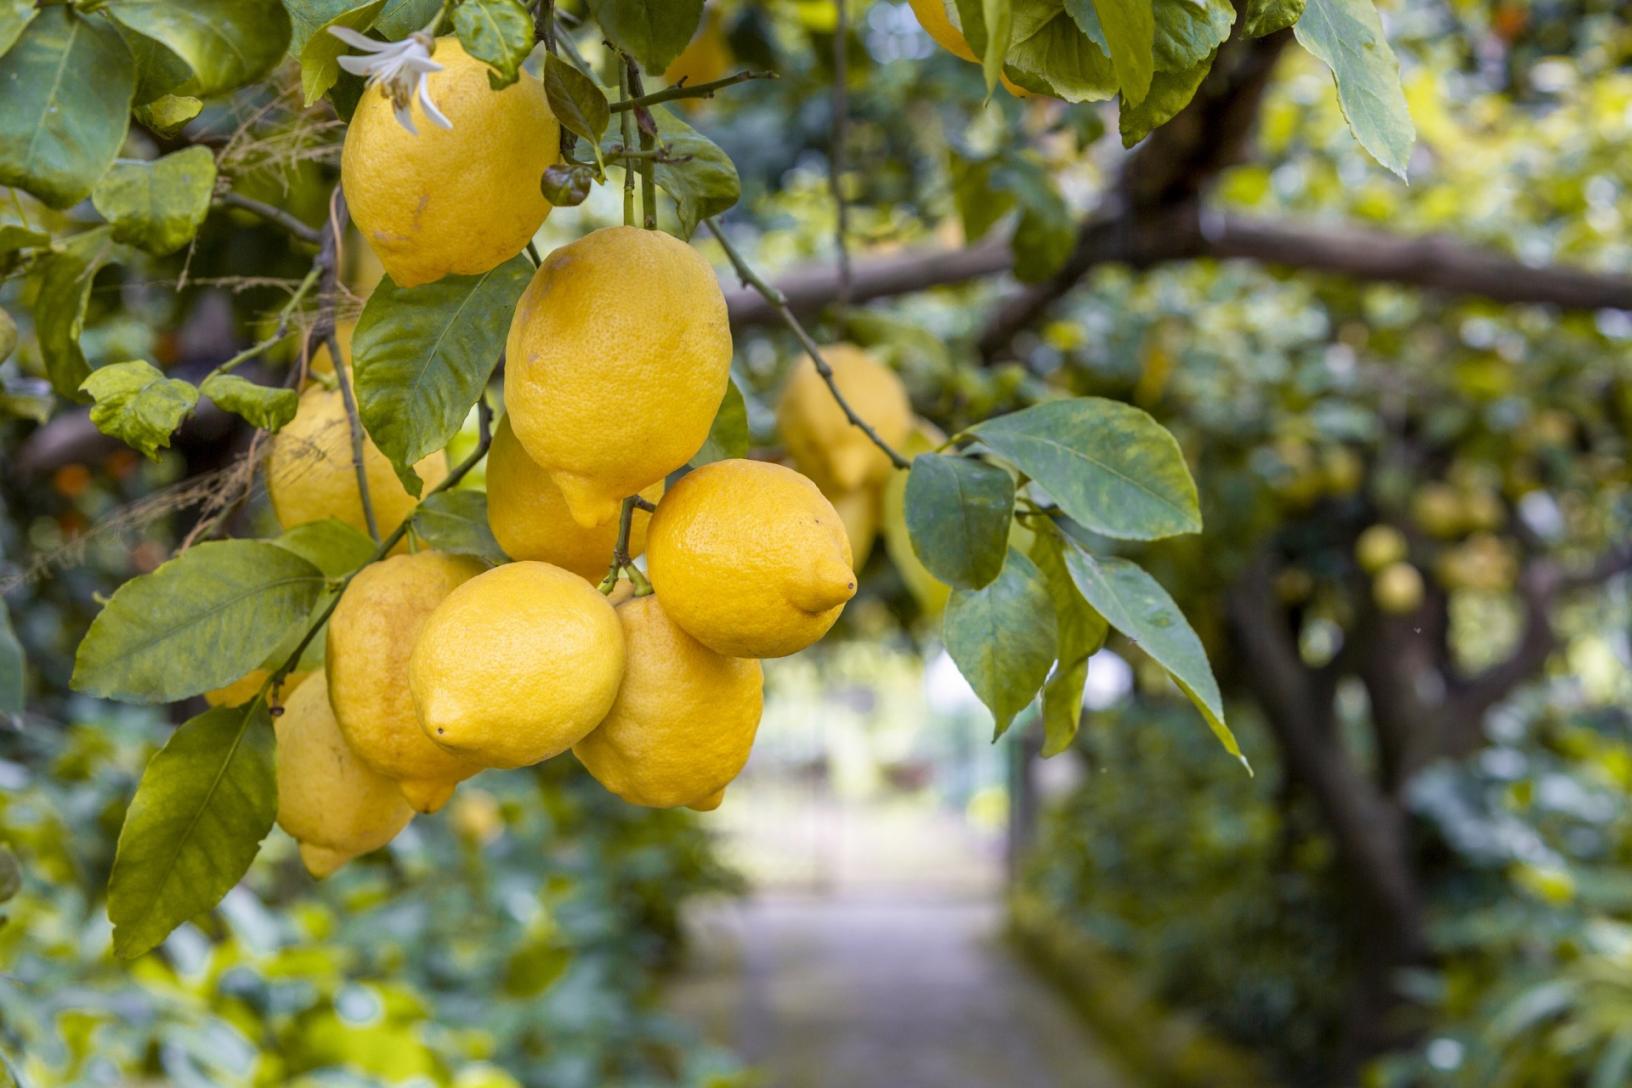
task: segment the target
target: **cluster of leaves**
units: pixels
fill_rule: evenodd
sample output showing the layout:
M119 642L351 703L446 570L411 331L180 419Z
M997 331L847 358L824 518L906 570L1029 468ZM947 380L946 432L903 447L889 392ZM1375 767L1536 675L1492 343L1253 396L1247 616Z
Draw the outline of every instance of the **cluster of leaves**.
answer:
M8 974L0 990L0 1064L19 1084L125 1084L144 1079L183 1084L275 1084L315 1078L338 1083L385 1083L417 1078L469 1088L587 1088L604 1084L727 1086L739 1075L730 1058L706 1048L656 1006L656 977L676 953L677 913L693 896L735 890L735 879L717 867L694 820L619 804L571 764L557 764L468 793L441 816L420 820L388 850L316 887L304 878L291 841L279 838L264 865L216 911L177 931L159 956L132 966L107 955L101 890L128 790L164 730L145 710L58 730L5 735L0 757L9 777L0 810L11 850L0 852L0 954Z

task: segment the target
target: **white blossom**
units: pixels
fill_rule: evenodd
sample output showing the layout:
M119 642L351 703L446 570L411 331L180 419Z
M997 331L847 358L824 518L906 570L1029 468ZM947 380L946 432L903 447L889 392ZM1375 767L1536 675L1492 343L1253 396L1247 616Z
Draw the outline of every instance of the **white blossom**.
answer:
M428 90L428 74L443 70L443 66L432 58L434 40L429 34L415 33L397 42L380 42L343 26L329 27L329 32L347 45L368 55L351 55L338 58L338 64L347 72L366 77L369 86L378 85L392 102L397 121L409 132L418 135L411 114L412 101L417 97L426 115L432 122L445 129L452 129L452 124L433 103Z

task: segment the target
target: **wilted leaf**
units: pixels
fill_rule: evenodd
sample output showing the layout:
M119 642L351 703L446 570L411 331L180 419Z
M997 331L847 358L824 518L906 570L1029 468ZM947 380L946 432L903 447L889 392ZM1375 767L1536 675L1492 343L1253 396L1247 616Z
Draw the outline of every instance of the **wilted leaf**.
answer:
M260 697L241 707L211 709L182 725L147 765L125 818L109 882L108 907L116 953L125 958L136 957L158 945L177 926L218 903L248 870L275 818L277 805L273 731L265 702Z
M933 575L950 585L962 589L977 589L988 584L1002 572L1015 495L1013 478L1004 469L963 456L925 453L914 458L906 486L905 516L914 552Z
M215 157L207 147L193 146L152 161L130 160L116 162L94 187L92 198L97 211L112 224L114 240L131 244L160 256L180 249L192 239L208 213L216 175Z
M401 288L385 277L370 297L354 331L352 347L359 414L371 438L392 463L411 494L419 495L422 485L411 465L444 446L460 429L488 381L503 350L511 315L534 270L521 254L478 276L450 276L415 288Z
M112 364L94 370L81 385L81 390L94 400L90 413L91 422L102 432L119 439L156 461L159 449L168 447L172 435L196 405L199 391L188 382L169 378L145 361L136 360Z
M83 199L114 160L126 135L135 87L135 70L131 52L115 29L103 19L82 17L67 5L41 8L0 62L0 87L6 88L0 115L0 184L23 188L54 208L64 208Z
M496 71L489 74L490 83L496 89L516 83L522 65L532 50L535 42L532 16L518 0L464 0L454 9L453 23L456 34L469 55L483 62Z
M720 460L745 457L750 445L746 401L733 378L728 385L707 439L697 453L689 460L691 465L698 466Z
M699 25L705 0L589 0L590 9L596 21L612 43L620 50L633 56L645 71L661 74L689 44Z
M487 497L483 492L467 490L447 490L428 497L414 512L411 524L414 531L435 550L476 557L491 565L506 563L508 559L490 530L487 513Z
M1199 638L1163 587L1129 559L1094 557L1074 544L1065 550L1065 562L1080 593L1106 620L1164 668L1197 708L1223 746L1251 770L1226 722L1221 695Z
M969 431L1043 487L1067 515L1092 530L1112 537L1146 540L1201 530L1202 524L1195 485L1175 439L1142 409L1100 398L1077 398L1048 402L982 422Z
M263 386L234 374L211 374L201 385L200 392L223 409L239 416L257 428L277 432L295 416L300 397L294 389Z
M1038 692L1048 674L1056 654L1056 629L1047 587L1037 567L1022 553L1011 550L998 578L980 590L953 590L946 609L943 632L947 651L977 695L995 716L995 735L1001 735Z
M1404 179L1415 134L1403 91L1398 63L1388 42L1372 0L1309 0L1306 10L1294 28L1298 41L1332 70L1342 111L1357 140L1378 162Z
M676 200L682 236L688 239L702 220L722 213L735 205L740 197L740 181L735 167L728 156L713 142L662 107L653 107L651 112L657 124L660 142L674 162L659 161L654 168L654 181Z
M72 687L85 693L133 702L169 702L229 684L260 665L293 625L303 622L324 586L323 572L292 552L267 541L236 540L200 543L160 567L121 586L93 622L77 651Z

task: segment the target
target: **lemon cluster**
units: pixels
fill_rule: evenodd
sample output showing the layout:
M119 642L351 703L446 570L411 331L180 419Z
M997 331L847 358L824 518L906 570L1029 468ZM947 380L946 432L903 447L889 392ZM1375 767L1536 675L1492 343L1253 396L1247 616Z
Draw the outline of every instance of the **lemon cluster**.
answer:
M660 232L621 227L598 230L545 256L516 307L506 343L505 412L495 431L486 472L490 528L511 561L492 568L465 556L411 548L366 566L348 582L327 623L323 671L291 678L278 722L279 823L298 840L307 869L319 876L390 840L415 814L442 808L460 782L486 769L528 766L571 752L611 793L638 805L713 809L746 762L762 714L762 658L793 654L825 635L857 588L851 545L839 514L811 478L778 463L723 460L677 475L704 444L729 382L732 342L725 300L709 262L684 242ZM549 210L532 202L544 164L509 148L558 145L536 79L493 92L477 63L444 38L430 90L454 127L401 131L383 98L365 94L347 134L342 177L362 234L399 285L482 271L515 256ZM285 528L330 516L361 528L365 522L341 394L314 385L273 445L269 461L271 505ZM379 532L395 530L415 506L381 453L366 441L362 463ZM876 488L878 463L835 446L834 481ZM447 207L404 207L403 178L420 181L440 202L444 186L463 187ZM648 574L623 582L613 556L621 538L628 558L645 554ZM794 431L819 437L832 423L807 404ZM415 467L427 485L445 479L449 466L440 452ZM261 676L214 694L220 702L246 699L260 689ZM501 133L488 148L469 143L481 131Z

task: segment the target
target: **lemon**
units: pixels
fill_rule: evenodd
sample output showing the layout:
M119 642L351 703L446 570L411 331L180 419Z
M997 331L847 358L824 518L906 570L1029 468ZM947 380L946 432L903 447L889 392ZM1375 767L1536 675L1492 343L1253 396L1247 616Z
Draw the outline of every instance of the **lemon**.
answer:
M380 775L363 763L345 742L331 708L325 683L319 676L295 687L282 714L274 719L276 737L277 823L298 842L301 859L314 878L326 876L354 857L382 847L409 823L414 813L393 781Z
M840 516L810 480L785 466L732 458L703 466L681 479L662 500L649 526L647 556L650 579L670 618L705 646L729 657L784 657L806 647L826 633L857 589L850 546Z
M627 802L653 808L701 804L721 794L746 763L762 713L762 668L757 660L722 656L699 643L669 619L656 595L629 600L616 609L627 651L627 667L614 704L601 724L572 748L575 755L604 787Z
M664 80L671 85L685 83L693 86L714 81L726 75L734 59L718 10L710 6L691 41L664 72ZM708 99L682 99L672 104L683 109L694 109L706 103Z
M882 490L875 485L842 492L828 496L843 523L850 545L854 567L858 572L865 567L878 533L881 514Z
M618 227L602 229L547 255L518 304L507 340L505 398L512 426L520 443L560 490L575 521L588 528L614 519L622 499L647 488L684 464L705 441L727 385L733 344L723 295L709 263L687 244L661 232Z
M947 9L954 0L909 0L909 4L920 24L930 38L944 49L963 60L979 64L979 60L970 47L960 27L954 25ZM1011 94L1021 98L1029 97L1029 93L1012 82L1007 75L1000 75L1000 82Z
M272 440L267 472L267 490L277 519L284 528L333 517L360 530L367 530L354 464L349 423L340 391L313 386L302 393L296 415ZM363 461L369 496L381 535L390 534L414 509L418 501L405 490L385 455L365 436ZM438 451L413 466L428 490L448 475L445 453Z
M573 520L561 491L520 445L506 415L496 427L487 462L488 523L497 541L509 557L551 563L596 583L607 573L618 533L617 519L586 529ZM632 519L628 550L631 558L643 553L649 514L636 510ZM653 503L661 497L664 485L661 481L642 490L642 496Z
M1425 590L1423 578L1417 568L1407 562L1398 561L1384 567L1374 575L1372 590L1374 601L1383 612L1394 614L1402 614L1414 611L1422 604Z
M319 342L312 351L308 363L308 377L326 377L334 375L334 363L326 340ZM344 320L335 323L335 340L339 347L342 363L350 375L351 353L351 345L356 325L356 321Z
M699 812L710 812L719 808L725 798L726 790L722 788L709 796L690 803L685 806Z
M453 590L482 572L482 565L471 559L432 551L392 557L363 569L347 587L327 626L326 662L329 696L344 736L359 757L375 771L397 781L403 794L418 811L433 812L445 803L457 783L482 769L480 764L460 758L428 740L418 724L409 690L409 658L418 634L433 611Z
M220 706L234 707L243 705L256 696L270 675L270 669L258 668L225 687L206 692L203 697L211 707ZM299 684L308 676L309 672L291 672L271 696L271 705L282 705Z
M889 458L861 429L850 423L808 354L792 367L778 406L779 427L797 468L813 479L828 496L884 482L893 470ZM823 357L833 371L835 383L851 408L891 446L899 446L911 434L913 415L907 392L897 376L866 352L850 344L834 344L822 349Z
M450 274L475 275L488 271L522 251L552 209L539 188L542 174L559 159L559 129L540 81L523 71L517 82L499 91L490 87L487 65L469 56L454 36L437 38L433 58L444 70L428 75L428 95L453 126L446 130L427 117L416 97L410 112L417 134L407 131L395 118L392 102L380 89L364 91L348 127L342 152L341 177L350 213L393 281L404 288L431 282Z
M625 668L624 638L613 606L584 579L551 564L524 560L489 570L454 590L430 616L415 642L408 669L409 684L424 736L457 756L486 766L513 767L535 764L567 750L597 725L611 707Z

